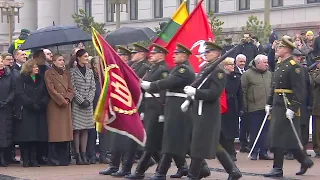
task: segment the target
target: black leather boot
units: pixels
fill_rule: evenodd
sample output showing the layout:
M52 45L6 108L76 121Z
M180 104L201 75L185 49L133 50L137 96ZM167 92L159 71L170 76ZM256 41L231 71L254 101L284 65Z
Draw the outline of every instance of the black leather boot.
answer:
M80 155L84 165L90 165L90 164L86 156L86 153L82 152L81 154L80 152Z
M125 178L130 179L139 180L144 179L145 175L145 171L150 167L150 161L155 161L151 158L152 154L153 153L147 152L143 152L143 153L139 161L135 171L134 173L129 175L125 176Z
M123 177L127 175L130 175L131 173L131 169L133 165L135 158L135 152L125 152L127 153L123 153L122 165L121 169L120 169L116 172L111 174L111 176L118 177Z
M173 175L170 175L170 178L182 178L183 176L187 176L188 174L188 167L187 163L184 158L177 156L173 156L174 161L178 169L177 173Z
M167 154L163 154L159 163L157 167L155 175L154 175L149 179L152 180L166 180L166 176L167 172L170 167L172 159L172 155Z
M199 180L201 179L200 176L201 169L203 165L202 164L204 160L202 159L195 158L191 158L191 161L189 171L187 176L187 180Z
M76 162L77 165L84 165L84 164L80 156L80 153L75 153L74 155Z
M265 177L283 177L283 172L282 168L276 168L274 167L269 173L262 175Z
M312 167L314 164L312 160L303 153L303 151L299 150L295 150L297 151L293 151L293 156L294 154L295 160L296 158L301 165L300 170L300 171L295 174L297 175L302 175L306 173L308 169Z
M204 159L201 164L201 168L199 176L199 179L205 178L210 176L211 174L211 172L208 166L208 165Z
M110 161L109 166L108 168L103 170L99 172L99 174L104 175L112 175L110 174L117 172L119 170L121 155L123 154L120 152L112 152L110 157Z
M242 176L241 172L240 171L237 167L236 165L229 155L224 149L225 148L219 147L216 153L217 158L226 171L229 175L228 180L237 180L241 178Z

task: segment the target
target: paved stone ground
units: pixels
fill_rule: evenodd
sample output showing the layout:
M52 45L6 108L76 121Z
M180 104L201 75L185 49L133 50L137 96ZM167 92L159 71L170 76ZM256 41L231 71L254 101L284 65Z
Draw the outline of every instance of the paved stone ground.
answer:
M108 176L99 175L98 172L108 166L103 164L95 164L97 165L80 166L74 165L63 167L55 167L45 166L38 168L22 168L21 165L13 165L6 168L0 167L0 180L109 180L122 179L120 178L115 178ZM246 158L248 154L238 153L238 160L236 163L240 169L243 173L243 177L242 180L256 180L269 179L263 177L262 174L267 172L271 169L272 165L272 161L252 161ZM295 172L299 170L299 164L295 161L285 161L284 168L285 178L280 178L283 180L320 180L320 158L311 158L315 161L315 166L307 172L307 174L303 176L295 176ZM217 160L211 160L207 161L211 170L211 176L205 179L207 180L220 180L227 179L227 175L224 171L222 167ZM147 171L147 177L150 177L154 173L156 166L154 166ZM173 163L168 174L172 174L176 172L176 168ZM136 164L133 168L133 171L136 166ZM188 162L191 160L187 158Z

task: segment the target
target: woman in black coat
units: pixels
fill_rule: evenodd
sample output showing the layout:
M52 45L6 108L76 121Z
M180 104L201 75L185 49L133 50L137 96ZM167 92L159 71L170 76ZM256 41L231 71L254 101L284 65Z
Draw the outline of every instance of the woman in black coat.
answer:
M47 142L48 140L47 122L46 115L48 99L48 94L45 83L42 76L39 75L39 69L36 61L32 59L23 64L20 77L19 78L16 85L16 90L17 102L22 102L19 104L21 111L21 118L16 124L15 135L15 139L19 144L22 151L23 167L33 166L34 168L39 166L36 156L36 147L39 142Z
M14 84L13 80L12 75L9 68L4 66L3 60L0 56L0 166L6 167L8 164L5 159L4 154L7 149L11 147L12 141L12 115L13 107L12 103L14 96Z
M226 150L235 162L236 160L236 152L234 148L234 139L239 136L239 120L240 112L242 108L243 104L243 101L240 75L236 74L234 71L234 59L232 58L227 58L223 61L224 69L226 70L227 74L227 82L225 90L226 90L227 102L228 111L222 115L221 134L222 132L221 138L225 138L224 139L221 144Z

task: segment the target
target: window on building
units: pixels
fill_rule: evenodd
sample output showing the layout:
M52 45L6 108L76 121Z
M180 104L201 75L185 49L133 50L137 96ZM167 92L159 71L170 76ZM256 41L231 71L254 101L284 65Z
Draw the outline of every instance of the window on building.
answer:
M106 15L106 21L109 22L114 22L114 18L115 6L110 4L110 1L108 0L106 0L106 12L107 10Z
M250 0L239 0L239 10L249 10L250 8Z
M316 3L320 2L320 0L307 0L307 3Z
M154 18L162 18L163 16L163 0L154 0Z
M207 3L207 11L210 12L218 13L219 11L219 0L208 0Z
M189 8L190 0L187 0L186 3L188 11L190 11ZM179 6L184 0L179 0L180 2Z
M278 7L283 6L283 0L272 0L272 7Z
M130 0L130 20L137 20L138 18L138 0Z
M128 13L128 11L127 4L121 4L120 6L120 10L121 12L125 12Z
M85 0L85 12L86 12L88 16L92 16L92 0Z

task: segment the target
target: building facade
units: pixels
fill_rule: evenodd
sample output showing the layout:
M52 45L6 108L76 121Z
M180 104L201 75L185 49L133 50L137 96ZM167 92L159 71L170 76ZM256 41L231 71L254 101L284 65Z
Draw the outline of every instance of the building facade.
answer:
M15 17L14 30L15 38L23 27L33 31L42 27L51 26L53 22L57 25L75 25L71 15L80 9L84 9L88 14L94 17L96 21L106 23L106 29L111 31L116 28L115 19L115 6L111 4L111 0L14 0L25 3L20 10L20 23L17 23L17 17ZM270 22L273 29L291 34L298 33L302 30L314 30L318 35L320 24L320 0L271 0ZM140 27L151 27L149 28L159 27L159 23L169 19L183 0L128 0L128 3L121 5L121 26ZM223 29L226 34L232 33L234 34L241 33L241 27L245 25L247 20L250 15L256 15L260 20L264 20L264 0L204 0L204 5L207 11L214 11L217 17L224 22ZM8 34L9 24L4 20L0 25L0 45L2 52L8 45ZM191 12L199 0L187 0L189 11Z

